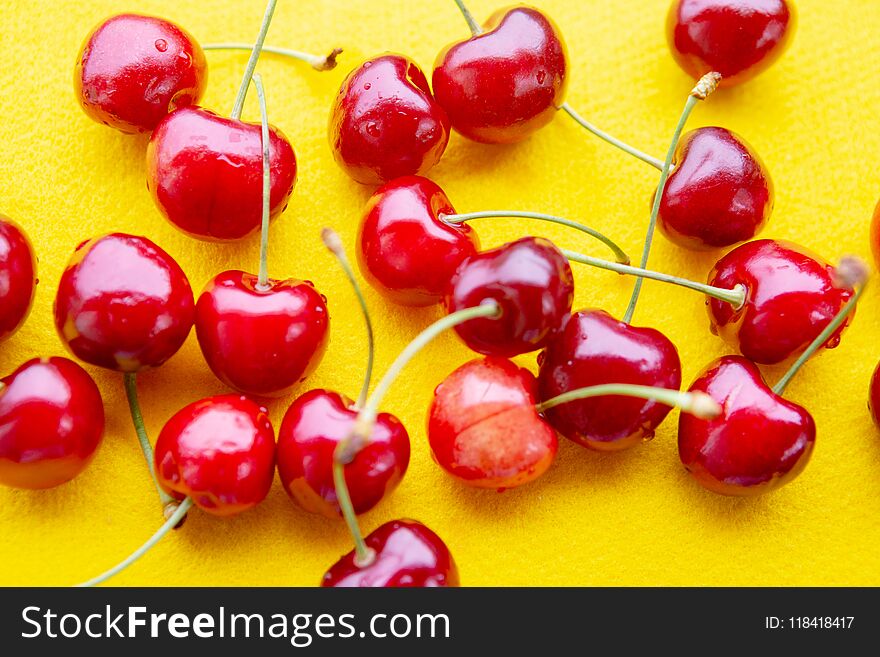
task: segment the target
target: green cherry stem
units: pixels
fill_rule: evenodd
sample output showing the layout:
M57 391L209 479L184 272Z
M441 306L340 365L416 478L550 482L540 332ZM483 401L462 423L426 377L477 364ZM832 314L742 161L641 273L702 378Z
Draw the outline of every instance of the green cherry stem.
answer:
M298 60L307 63L316 71L328 71L334 69L337 65L337 56L343 52L343 48L334 48L326 57L286 48L264 45L262 51ZM202 49L207 51L216 50L232 50L253 51L254 44L234 42L223 42L221 43L202 44Z
M355 564L359 567L365 567L371 564L375 557L375 552L366 545L351 500L344 472L345 465L338 459L334 457L333 468L333 478L339 505L346 523L355 545Z
M277 4L277 0L269 0L265 11L260 30L259 35L252 49L243 77L242 82L239 88L231 114L231 118L236 120L240 119L249 87L266 38L267 33Z
M720 73L710 72L702 77L690 93L677 124L662 167L659 184L655 193L643 248L640 264L642 268L647 267L657 220L662 199L672 166L672 161L685 125L697 102L706 99L716 88L721 79ZM623 322L630 324L638 301L642 286L642 279L638 278L635 283L627 309L623 317Z
M482 29L481 27L465 4L463 0L455 0L456 4L461 12L473 36L482 34Z
M557 406L577 400L608 395L620 395L656 401L666 405L679 408L684 412L694 415L702 419L712 419L720 415L722 410L719 404L707 394L700 392L682 392L678 390L627 384L604 384L577 389L566 392L536 405L537 412L542 413Z
M262 207L261 230L260 263L257 286L258 290L265 290L269 288L268 270L268 253L271 189L271 171L270 167L271 149L267 105L262 79L259 73L254 73L252 80L256 88L258 97L261 116L262 170Z
M156 477L154 461L153 450L148 438L139 401L135 373L125 373L123 378L131 416L140 446L147 464L151 478L156 487L163 509L177 502L161 488Z
M75 586L78 587L93 587L111 578L139 559L166 535L180 523L193 504L191 498L187 497L180 503L162 526L139 548L124 560L112 568L93 578Z
M440 214L439 219L444 222L461 224L475 219L490 218L519 218L534 219L567 226L588 234L608 246L614 254L617 261L622 264L630 264L630 258L614 241L598 231L590 227L562 217L536 212L512 210L500 210L496 211L481 211L468 213L450 214Z

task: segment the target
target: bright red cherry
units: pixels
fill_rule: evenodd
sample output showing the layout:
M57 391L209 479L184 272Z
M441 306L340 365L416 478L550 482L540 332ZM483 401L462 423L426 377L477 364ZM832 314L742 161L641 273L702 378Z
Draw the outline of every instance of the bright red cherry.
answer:
M880 363L878 363L872 375L869 391L868 407L875 425L880 429Z
M434 459L443 469L462 482L474 487L504 490L525 484L538 478L551 466L557 451L558 440L552 427L541 419L535 407L537 399L537 381L530 372L505 359L489 357L470 361L452 372L435 390L428 417L428 438Z
M193 107L179 110L171 114L156 127L147 149L147 184L160 211L175 226L192 237L209 241L235 241L256 232L261 227L262 189L262 148L261 125L220 116L208 110ZM270 164L271 172L270 217L274 219L285 210L296 181L297 165L294 151L286 136L277 128L270 126Z
M688 390L707 393L723 407L722 415L712 420L703 420L687 414L680 415L678 443L681 461L698 482L711 491L726 495L757 495L779 488L794 479L806 466L814 447L816 430L813 418L805 409L780 397L769 388L755 364L739 356L725 356L710 364L698 377Z
M329 141L336 161L350 177L363 184L379 184L401 176L425 173L439 161L445 150L449 139L449 120L445 112L433 98L425 75L415 62L403 55L387 54L366 61L346 77L331 108L329 124Z
M676 167L669 177L661 203L658 218L658 226L670 240L686 248L697 249L709 249L728 246L751 239L764 227L773 209L774 199L773 184L760 158L742 138L723 128L707 127L688 132L679 142L674 161Z
M426 306L440 302L457 268L465 258L475 255L479 249L479 238L471 227L463 223L452 224L443 221L439 216L455 214L453 206L441 188L428 179L417 176L406 176L394 180L380 187L367 203L358 236L358 260L362 274L371 285L394 302L409 306Z
M198 340L206 360L217 377L231 387L244 393L259 396L282 396L303 380L316 368L322 357L328 341L329 315L325 300L310 282L290 279L269 281L265 290L258 285L258 276L238 271L227 271L218 275L207 284L196 304L195 325Z
M0 214L0 341L10 336L18 330L28 316L32 303L37 282L36 273L36 259L31 245L23 230L6 216Z
M10 375L0 380L0 484L17 488L42 489L58 486L76 477L91 461L101 441L104 429L104 406L98 389L91 377L77 364L64 357L29 360Z
M745 304L739 310L728 303L714 299L707 300L712 331L734 346L748 359L761 364L775 364L802 353L813 339L817 337L853 295L852 287L837 285L834 266L801 246L786 241L765 239L744 243L720 259L709 274L709 284L726 288L744 285L747 292ZM851 319L852 314L825 345L829 349L838 345L842 332Z
M365 542L375 553L371 564L358 566L354 550L345 555L327 571L322 580L321 587L459 587L459 576L455 562L447 546L433 531L418 521L403 519L385 523L366 537Z
M543 348L571 309L574 291L573 277L568 261L555 245L543 238L527 237L500 247L473 255L462 262L454 276L445 300L446 309L450 313L478 305L490 299L497 301L501 309L500 318L478 318L459 325L455 329L464 342L476 352L488 355L509 357Z
M155 447L155 464L157 478L163 489L180 500L190 496L196 506L213 515L231 516L252 508L264 499L269 492L274 474L275 456L274 432L266 409L245 397L234 395L223 395L207 398L190 404L173 416L162 429Z
M182 269L166 252L146 238L118 233L113 233L84 242L78 246L60 280L54 308L55 324L60 336L73 355L91 364L128 373L159 366L178 351L186 339L193 324L194 302L191 287Z
M292 499L308 511L333 518L341 517L333 476L333 460L336 447L351 434L358 412L351 399L335 392L319 389L307 392L296 399L285 414L279 433L278 446L278 471L282 484ZM355 513L363 513L371 509L386 495L395 489L406 472L410 457L410 440L404 425L393 415L382 413L377 416L368 440L352 461L344 466L345 479Z
M870 228L870 244L875 263L878 268L880 268L880 204L879 202L874 211Z
M524 139L550 122L565 99L567 83L567 54L561 33L549 17L536 9L524 5L495 11L484 25L485 31L466 40L453 43L440 52L435 63L432 84L437 102L446 110L453 128L467 138L486 143L510 143Z
M696 79L712 71L722 74L721 86L732 86L749 80L770 66L784 51L794 31L796 19L795 5L787 0L673 0L667 19L667 39L674 58L684 71Z
M87 37L79 54L74 73L74 88L77 99L87 115L94 120L126 133L149 132L170 112L177 108L199 103L207 85L207 64L203 50L189 33L173 23L156 17L133 14L120 14L102 21Z
M681 365L677 350L668 338L655 329L635 327L614 318L604 311L590 309L574 313L565 319L560 330L539 357L540 371L538 379L541 400L545 401L574 389L612 383L632 384L666 388L678 390L681 385ZM583 446L603 451L621 450L652 438L657 427L667 416L672 407L653 401L624 396L603 396L574 401L548 409L545 416L551 425L564 436Z

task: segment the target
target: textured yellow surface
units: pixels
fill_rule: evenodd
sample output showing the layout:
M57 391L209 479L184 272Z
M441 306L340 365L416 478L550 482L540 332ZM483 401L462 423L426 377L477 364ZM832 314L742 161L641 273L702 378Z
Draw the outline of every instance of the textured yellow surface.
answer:
M556 465L537 483L504 494L467 489L446 477L431 461L423 427L432 389L444 375L472 356L452 334L442 337L411 368L383 405L406 423L413 441L412 465L397 492L361 520L366 532L397 516L417 517L438 532L451 547L466 585L880 585L880 440L865 409L867 384L879 351L880 285L868 293L840 348L810 362L786 393L814 413L819 430L815 455L802 477L780 491L760 499L730 500L706 492L689 479L677 459L674 413L649 443L623 454L593 454L563 440ZM201 42L253 39L263 12L263 0L129 0L33 1L11 0L0 13L7 51L0 72L4 119L0 123L0 208L28 229L40 257L40 284L31 318L19 333L0 347L0 372L8 372L28 357L65 353L50 321L54 290L71 251L82 240L114 229L147 235L180 261L196 290L223 268L257 268L258 240L231 246L206 245L185 237L160 218L144 186L144 138L124 136L88 120L74 101L70 78L79 43L96 22L123 9L163 15L187 27ZM689 126L724 125L744 135L764 158L777 185L777 206L764 236L793 239L835 260L842 253L868 254L868 221L880 189L876 174L880 140L877 128L880 4L857 0L799 0L800 22L792 47L773 68L744 87L721 92L697 108ZM271 229L270 273L311 279L330 299L333 339L324 361L307 385L329 387L357 396L365 355L362 323L347 283L319 242L320 227L335 226L352 252L359 212L370 191L348 179L333 163L325 137L328 104L345 73L362 58L389 49L408 53L429 72L437 50L468 32L452 1L342 0L311 2L280 1L268 43L321 52L338 45L347 49L336 72L318 74L277 57L265 56L259 67L267 83L270 117L291 137L300 161L300 179L288 211ZM157 501L131 426L119 375L90 368L105 398L108 421L105 441L91 467L70 484L45 492L0 490L0 585L72 584L96 574L138 547L160 523ZM443 162L430 173L461 211L516 207L580 218L616 238L631 254L638 255L657 172L591 137L563 116L521 145L491 148L453 137ZM667 52L663 28L668 0L537 0L566 34L571 62L570 103L605 129L661 157L691 84ZM148 556L113 581L125 585L312 585L350 544L343 524L307 514L293 505L277 482L267 500L253 511L227 521L194 512L184 529L163 540ZM634 321L663 330L680 349L685 381L727 348L709 333L701 295L648 282ZM165 367L141 376L141 398L151 437L183 403L225 390L206 368L194 336ZM394 308L370 290L368 296L378 327L380 374L409 339L440 312ZM633 281L578 267L576 307L598 306L621 315ZM210 77L205 106L229 112L247 54L209 53ZM604 256L602 249L561 228L502 219L477 226L486 247L533 232ZM702 280L717 254L684 253L660 237L652 255L652 266ZM471 0L472 9L482 20L497 6L496 0ZM271 406L277 428L289 400ZM259 117L253 93L244 116ZM534 355L519 360L534 369Z

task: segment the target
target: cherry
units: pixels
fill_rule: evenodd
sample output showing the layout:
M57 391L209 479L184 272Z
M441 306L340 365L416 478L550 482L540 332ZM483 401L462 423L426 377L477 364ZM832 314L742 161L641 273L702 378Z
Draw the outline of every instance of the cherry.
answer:
M787 0L673 0L667 19L667 39L674 58L684 71L696 79L712 70L724 76L721 85L732 86L750 80L771 65L783 53L794 31L796 16L794 5Z
M878 363L872 375L869 388L868 406L872 419L877 427L880 428L880 363Z
M448 548L436 533L418 521L404 519L389 522L382 525L366 537L365 541L371 551L371 558L368 564L360 565L356 552L352 550L331 567L324 576L321 583L321 587L459 587L459 574L454 560Z
M77 364L64 357L28 360L10 375L0 380L0 484L17 488L42 489L58 486L76 477L92 460L101 441L104 429L104 406L98 389L91 377Z
M870 244L875 263L878 268L880 268L880 203L878 203L874 211L870 227Z
M342 169L355 181L365 184L380 184L401 176L425 173L439 161L445 151L449 137L449 121L445 112L433 98L425 75L415 62L403 55L387 54L367 60L346 77L331 107L329 126L329 141L335 159Z
M24 231L8 217L0 214L0 341L6 339L19 329L29 314L33 299L37 282L36 273L36 259L31 245Z
M565 255L549 241L543 238L527 237L495 249L481 252L464 260L454 275L444 301L447 311L452 312L482 304L489 300L495 300L501 309L501 317L475 319L456 327L457 333L470 348L482 354L508 357L543 348L571 309L574 291L573 275Z
M760 158L742 138L723 128L707 127L692 131L684 136L677 147L674 170L669 177L662 199L658 217L659 226L669 239L685 248L706 249L728 246L751 239L764 227L772 211L774 198L772 182Z
M207 82L207 66L204 52L192 36L181 27L169 21L154 17L135 14L119 14L102 21L87 37L80 51L74 73L74 90L78 101L87 115L94 120L126 133L149 132L170 112L177 108L197 104L204 93Z
M459 2L473 34L469 39L451 44L437 55L431 83L437 100L447 113L454 129L467 138L484 143L511 143L524 139L550 122L564 101L567 84L567 55L561 32L548 16L534 8L522 6L498 10L485 22L485 33Z
M162 249L146 238L119 233L113 233L84 242L78 246L60 280L54 306L55 325L62 340L74 356L93 365L129 373L159 366L179 350L193 325L194 303L190 284L180 266Z

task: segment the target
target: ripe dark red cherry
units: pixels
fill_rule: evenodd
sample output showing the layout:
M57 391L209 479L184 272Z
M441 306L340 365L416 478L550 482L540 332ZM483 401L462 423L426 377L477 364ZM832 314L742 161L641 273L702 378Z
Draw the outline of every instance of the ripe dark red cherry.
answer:
M113 233L84 242L78 246L60 280L54 308L55 325L66 346L77 358L94 365L128 373L160 365L177 352L187 338L193 323L194 303L191 287L182 269L165 251L146 238L119 233Z
M527 237L500 247L473 255L462 262L454 276L445 300L446 309L449 313L478 305L490 299L497 301L503 314L498 318L478 318L456 326L455 330L470 348L481 354L508 357L540 349L555 332L571 309L574 291L573 276L567 259L551 242L543 238Z
M524 139L550 122L565 99L567 83L567 54L561 33L548 16L531 7L519 6L495 11L484 25L485 31L464 41L453 43L440 52L435 62L432 84L437 102L446 110L453 128L467 138L486 143L510 143Z
M878 363L872 375L869 390L868 407L875 425L880 429L880 363Z
M262 396L281 396L306 378L319 364L328 343L329 315L325 300L310 282L295 280L270 280L266 289L259 287L257 276L238 271L227 271L218 275L207 284L196 305L195 320L196 334L204 356L215 375L230 387L247 394Z
M207 85L207 64L203 50L189 33L173 23L156 17L133 14L120 14L104 20L87 37L80 51L74 73L74 88L77 99L87 115L94 120L126 133L149 132L170 112L177 108L199 103Z
M565 319L560 330L539 357L540 371L538 379L541 400L545 401L568 391L584 387L613 383L644 385L678 390L681 385L681 365L677 350L668 338L655 329L634 327L617 320L602 310L590 309L574 313ZM602 451L622 450L652 438L656 429L672 408L656 401L623 396L603 396L574 401L548 409L545 413L548 421L560 434L583 446Z
M765 239L744 243L720 259L709 274L709 284L730 289L743 284L748 292L744 305L739 310L728 303L714 299L707 300L712 331L734 346L748 359L761 364L775 364L802 353L813 339L817 337L853 295L851 287L837 287L835 279L835 268L820 257L800 246L786 241ZM842 332L851 319L851 314L838 331L834 333L825 346L830 349L838 345Z
M6 216L0 214L0 342L18 330L28 316L32 303L37 282L36 275L36 259L31 245L23 230Z
M8 376L0 380L0 484L23 489L44 489L60 485L76 477L92 460L101 441L104 429L104 406L98 389L91 377L77 364L64 357L29 360Z
M156 127L147 149L147 184L160 211L175 226L192 237L209 241L228 241L240 239L257 231L261 224L262 192L262 144L260 123L249 123L221 116L202 108L185 108L171 114ZM285 210L296 181L297 165L293 148L285 135L273 125L270 129L270 161L271 175L270 216L274 219Z
M688 390L706 392L723 407L722 415L712 420L702 420L687 414L680 415L678 443L681 461L698 482L711 491L726 495L757 495L779 488L794 479L806 466L814 447L816 430L813 418L805 409L775 394L767 385L757 367L745 358L727 355L710 364L698 377Z
M317 389L305 393L295 400L286 413L279 432L278 447L278 471L282 484L292 499L308 511L339 519L341 514L333 478L333 457L337 446L351 434L358 412L352 400L335 392ZM368 440L352 461L344 466L345 479L355 513L363 513L374 507L383 497L395 489L407 471L410 455L410 440L404 425L393 415L381 413L377 417Z
M334 157L343 170L356 181L365 184L379 184L401 176L425 173L439 161L445 150L449 139L449 121L445 112L433 98L425 75L415 62L403 55L387 54L368 60L352 71L343 82L331 108L329 123L329 140Z
M479 249L479 240L475 231L465 223L452 224L442 221L439 216L455 214L453 206L441 188L428 179L417 176L406 176L394 180L380 187L368 202L360 225L357 256L361 272L369 283L392 301L409 306L428 306L441 301L457 268L465 258L475 255Z
M784 51L794 31L796 19L794 4L786 0L673 0L667 19L667 39L674 58L684 71L696 79L712 71L722 74L721 86L732 86L749 80L770 66Z
M375 553L373 560L369 565L358 566L354 549L345 555L327 571L322 580L321 587L459 587L459 576L455 562L447 546L433 531L418 521L403 519L389 522L382 525L366 537L365 542Z
M535 407L537 399L537 381L531 373L506 359L489 357L470 361L452 372L435 390L428 418L428 437L434 460L452 476L470 486L502 490L526 484L541 476L551 465L557 452L558 440L552 427L541 419Z
M697 249L709 249L728 246L754 238L765 225L773 209L774 197L773 184L760 158L742 138L723 128L707 127L688 132L679 142L674 161L676 167L668 179L657 219L659 227L670 240L686 248Z
M172 417L163 428L156 443L154 455L157 479L164 490L180 500L190 496L196 506L213 515L231 516L252 508L265 498L271 486L275 462L275 442L273 429L266 409L245 397L234 395L222 395L201 400L188 405Z

